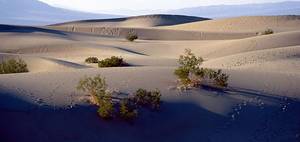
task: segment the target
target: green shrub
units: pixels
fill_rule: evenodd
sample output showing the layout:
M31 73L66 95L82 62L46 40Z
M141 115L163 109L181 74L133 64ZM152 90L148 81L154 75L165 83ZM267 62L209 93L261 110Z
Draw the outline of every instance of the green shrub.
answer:
M98 75L94 77L86 77L80 80L78 84L77 89L84 92L87 92L92 98L93 99L92 102L93 103L99 106L100 102L101 99L106 97L110 97L111 95L112 94L108 93L107 86L105 80L101 75Z
M109 119L113 118L114 112L115 111L114 106L112 102L112 99L108 97L104 98L103 98L99 100L99 103L98 114L101 118L105 119Z
M222 74L222 70L218 70L216 71L212 69L202 68L198 67L202 64L203 60L201 57L196 57L189 49L185 49L185 54L180 56L178 62L181 66L175 70L174 73L178 78L180 84L179 88L186 88L184 89L191 87L199 87L204 81L209 82L218 87L227 87L228 85L228 80L229 76L227 74L223 73Z
M222 70L218 70L217 73L216 77L214 78L215 84L216 86L221 87L227 87L228 85L227 81L228 82L229 75L228 75L224 73L222 73Z
M0 74L5 74L16 73L20 73L29 72L28 67L27 69L27 65L24 60L20 59L16 60L17 59L8 59L10 60L2 61L0 64Z
M178 62L179 63L181 68L184 68L189 71L192 72L200 66L204 60L202 60L204 59L200 57L196 57L192 52L191 49L185 49L185 54L180 56Z
M139 105L146 105L148 103L148 99L149 93L147 90L143 89L138 89L136 92L135 96L134 97L135 102Z
M191 81L189 77L190 71L191 70L187 70L189 69L183 67L179 67L179 68L175 70L174 74L179 78L179 81L183 84L181 85L188 86L189 83L190 85Z
M131 33L127 35L126 38L128 41L132 42L137 39L138 39L138 38L137 34L136 34Z
M89 57L84 61L87 63L98 63L99 61L97 57Z
M155 90L153 91L152 91L150 96L149 97L149 104L150 104L152 109L154 110L158 110L160 109L161 97L161 92L159 90Z
M129 99L123 99L122 101L121 99L120 105L119 112L120 110L119 114L120 112L120 117L125 120L130 121L134 119L138 116L138 111L135 105L130 102Z
M141 106L148 107L149 107L154 110L159 110L161 101L161 94L159 90L151 91L151 92L144 89L138 89L136 92L136 93L134 97L134 102L139 105Z
M78 90L88 93L91 97L92 98L91 102L97 106L98 106L98 108L97 112L100 117L106 120L114 118L115 116L119 116L123 119L127 121L130 121L134 119L138 116L138 106L145 107L149 107L153 110L158 110L160 107L161 99L161 94L159 90L157 90L150 92L144 89L138 89L133 97L122 98L118 98L118 95L117 97L110 92L108 91L106 83L104 78L99 75L98 75L94 77L86 77L80 80L77 87ZM115 114L119 111L119 115ZM117 111L116 112L118 106L119 110Z
M98 62L98 66L101 68L106 67L118 67L126 65L124 64L126 63L122 60L124 59L119 57L113 56L111 58L107 58Z

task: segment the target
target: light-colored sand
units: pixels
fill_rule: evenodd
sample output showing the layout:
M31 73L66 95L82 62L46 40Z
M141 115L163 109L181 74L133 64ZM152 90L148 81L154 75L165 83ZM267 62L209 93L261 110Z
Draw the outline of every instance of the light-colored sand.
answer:
M244 16L246 17L228 18L227 19L211 20L207 21L190 23L164 27L167 29L185 30L198 31L222 32L261 32L267 29L271 29L275 31L276 32L299 30L300 26L300 17L298 16Z
M111 141L211 141L215 142L224 141L283 141L288 139L293 142L299 139L299 118L300 50L300 30L295 17L281 17L251 17L235 18L234 25L219 20L195 23L190 24L204 25L211 23L218 23L225 27L235 27L239 33L230 33L231 29L214 29L215 24L207 25L209 32L177 31L176 25L167 28L174 28L170 30L161 30L166 27L142 28L136 31L140 32L144 39L159 39L157 40L138 40L134 42L129 42L113 33L114 38L99 34L76 33L28 27L17 27L4 31L0 29L0 60L11 58L22 58L27 62L30 73L0 75L0 141ZM95 108L88 105L85 101L87 97L75 89L79 79L85 76L91 76L101 74L106 78L110 89L131 92L139 88L153 89L157 88L161 90L163 94L162 111L155 113L143 110L133 126L119 120L108 122L101 120L97 117ZM182 54L185 48L190 48L198 56L202 56L205 60L203 66L213 68L220 68L230 75L229 84L229 91L224 92L206 87L200 89L183 92L173 89L176 85L176 78L173 74L178 56ZM84 59L90 56L95 56L101 59L112 56L121 56L132 66L119 68L97 68L97 65L84 64ZM271 25L275 25L274 30L281 32L270 35L257 36L254 33ZM249 21L264 25L253 29L249 28ZM182 25L178 25L179 30L193 30L192 26L187 29ZM117 29L132 29L117 27Z

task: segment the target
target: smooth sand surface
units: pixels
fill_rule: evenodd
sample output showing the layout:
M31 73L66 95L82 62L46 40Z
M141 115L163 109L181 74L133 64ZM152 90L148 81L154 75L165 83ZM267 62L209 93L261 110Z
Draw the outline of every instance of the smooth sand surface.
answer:
M119 35L120 31L114 31L109 34L95 33L92 29L97 25L85 26L93 32L77 30L67 30L61 25L40 28L36 27L20 27L0 25L0 61L11 58L23 58L28 65L30 73L10 74L0 74L0 141L41 141L45 142L62 141L83 142L90 141L125 142L133 141L162 142L171 141L242 142L266 141L279 142L285 141L296 142L300 139L300 123L299 119L300 109L300 72L300 30L297 16L274 16L272 17L247 17L205 21L165 27L150 27L142 21L139 29L129 24L125 27L113 25L105 28L116 29L121 29L121 34L126 35L123 30L134 30L141 33L142 39L132 42L127 41ZM83 76L93 76L99 74L104 75L110 89L125 92L133 92L139 88L153 89L157 88L162 91L162 106L161 111L157 112L142 111L133 125L120 120L104 121L97 116L95 107L90 105L86 102L88 98L85 94L75 89L78 82ZM228 90L223 91L208 87L204 87L183 92L174 89L176 85L176 78L173 74L174 70L178 65L177 60L186 48L190 48L196 55L206 59L202 66L223 70L230 75ZM99 68L95 65L83 63L86 57L95 56L101 59L112 56L122 56L131 66L127 67L107 68ZM275 33L270 35L256 35L255 33L267 27L274 28ZM253 29L249 27L249 20L262 26ZM218 28L218 24L229 28Z

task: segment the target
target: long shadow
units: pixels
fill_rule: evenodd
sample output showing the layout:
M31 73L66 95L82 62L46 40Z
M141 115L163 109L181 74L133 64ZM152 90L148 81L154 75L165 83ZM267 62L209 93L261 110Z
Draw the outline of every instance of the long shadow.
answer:
M61 31L48 29L34 27L26 26L18 26L6 25L0 24L0 32L8 32L25 33L41 32L55 34L60 35L67 36L67 34Z
M28 142L36 141L51 142L64 142L66 141L79 142L87 141L92 142L106 141L104 142L130 142L135 141L154 142L178 141L191 142L199 141L214 142L220 141L229 142L241 141L239 136L245 136L242 141L250 142L253 135L262 139L260 141L265 141L266 136L272 136L273 133L265 132L252 134L248 133L250 129L253 133L261 124L265 124L265 121L272 117L273 113L277 108L272 106L267 106L262 112L254 106L247 106L247 113L241 114L241 120L231 121L230 118L207 110L192 102L163 102L160 112L152 112L148 110L140 110L138 119L132 124L126 122L118 119L107 121L100 119L97 115L95 107L86 105L76 106L73 108L55 108L51 106L34 104L23 99L15 97L14 92L6 92L0 91L0 141L19 142L17 141ZM299 113L300 104L292 107L293 113L284 115L277 115L281 117L266 122L268 125L272 126L272 131L276 132L283 128L288 130L283 133L285 139L288 138L290 142L296 142L296 138L290 135L300 126L300 121L295 118L299 117L294 113ZM277 138L283 135L277 135L267 139L278 141ZM288 120L294 126L284 126Z
M220 88L209 85L203 85L202 84L201 89L208 91L211 91L218 92L218 94L227 95L233 94L237 94L247 96L262 97L275 100L279 100L286 99L291 100L296 102L300 102L300 100L297 98L287 97L275 94L272 94L255 90L251 89L242 88L238 87L229 87L225 89Z
M142 53L137 52L123 47L110 45L100 44L95 44L97 45L109 47L114 48L125 51L131 53L144 56L149 56L149 55Z

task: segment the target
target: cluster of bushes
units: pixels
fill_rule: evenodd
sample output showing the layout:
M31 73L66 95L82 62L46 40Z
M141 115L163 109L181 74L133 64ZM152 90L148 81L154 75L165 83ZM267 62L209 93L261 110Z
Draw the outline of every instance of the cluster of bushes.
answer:
M96 57L90 57L85 60L86 63L98 63L98 67L102 68L105 67L116 67L125 66L126 64L123 59L124 58L113 56L112 57L101 60L100 60Z
M147 108L154 110L159 110L161 101L161 94L159 90L151 91L150 92L144 89L138 89L135 94L132 95L125 98L118 98L118 96L113 96L111 92L107 89L106 80L99 75L94 77L86 77L80 80L77 89L81 91L87 92L91 97L91 103L98 106L98 114L101 118L106 119L111 119L117 117L121 118L128 121L135 119L138 115L138 110L140 107Z
M0 74L5 74L16 73L20 73L29 72L28 67L27 69L27 65L24 60L20 59L16 60L17 59L8 59L10 60L2 61L0 64Z
M127 40L131 42L132 42L137 39L138 39L138 35L133 33L129 33L126 37Z
M228 86L228 80L229 76L227 74L223 73L222 74L222 70L216 70L205 68L200 68L200 66L204 60L200 57L196 57L191 51L190 49L185 49L185 54L180 56L178 62L180 65L174 72L174 73L178 78L180 84L178 88L185 89L194 87L198 87L205 83L211 84L217 87L219 87L223 88Z
M124 60L122 60L124 59L119 57L113 56L111 58L107 58L103 60L100 60L98 63L98 65L100 68L105 67L117 67L124 66L125 64Z
M268 29L262 32L258 32L255 34L260 35L266 35L273 34L275 32L271 29Z
M89 64L94 63L98 63L99 61L100 60L96 57L89 57L84 61L87 63L91 63Z

